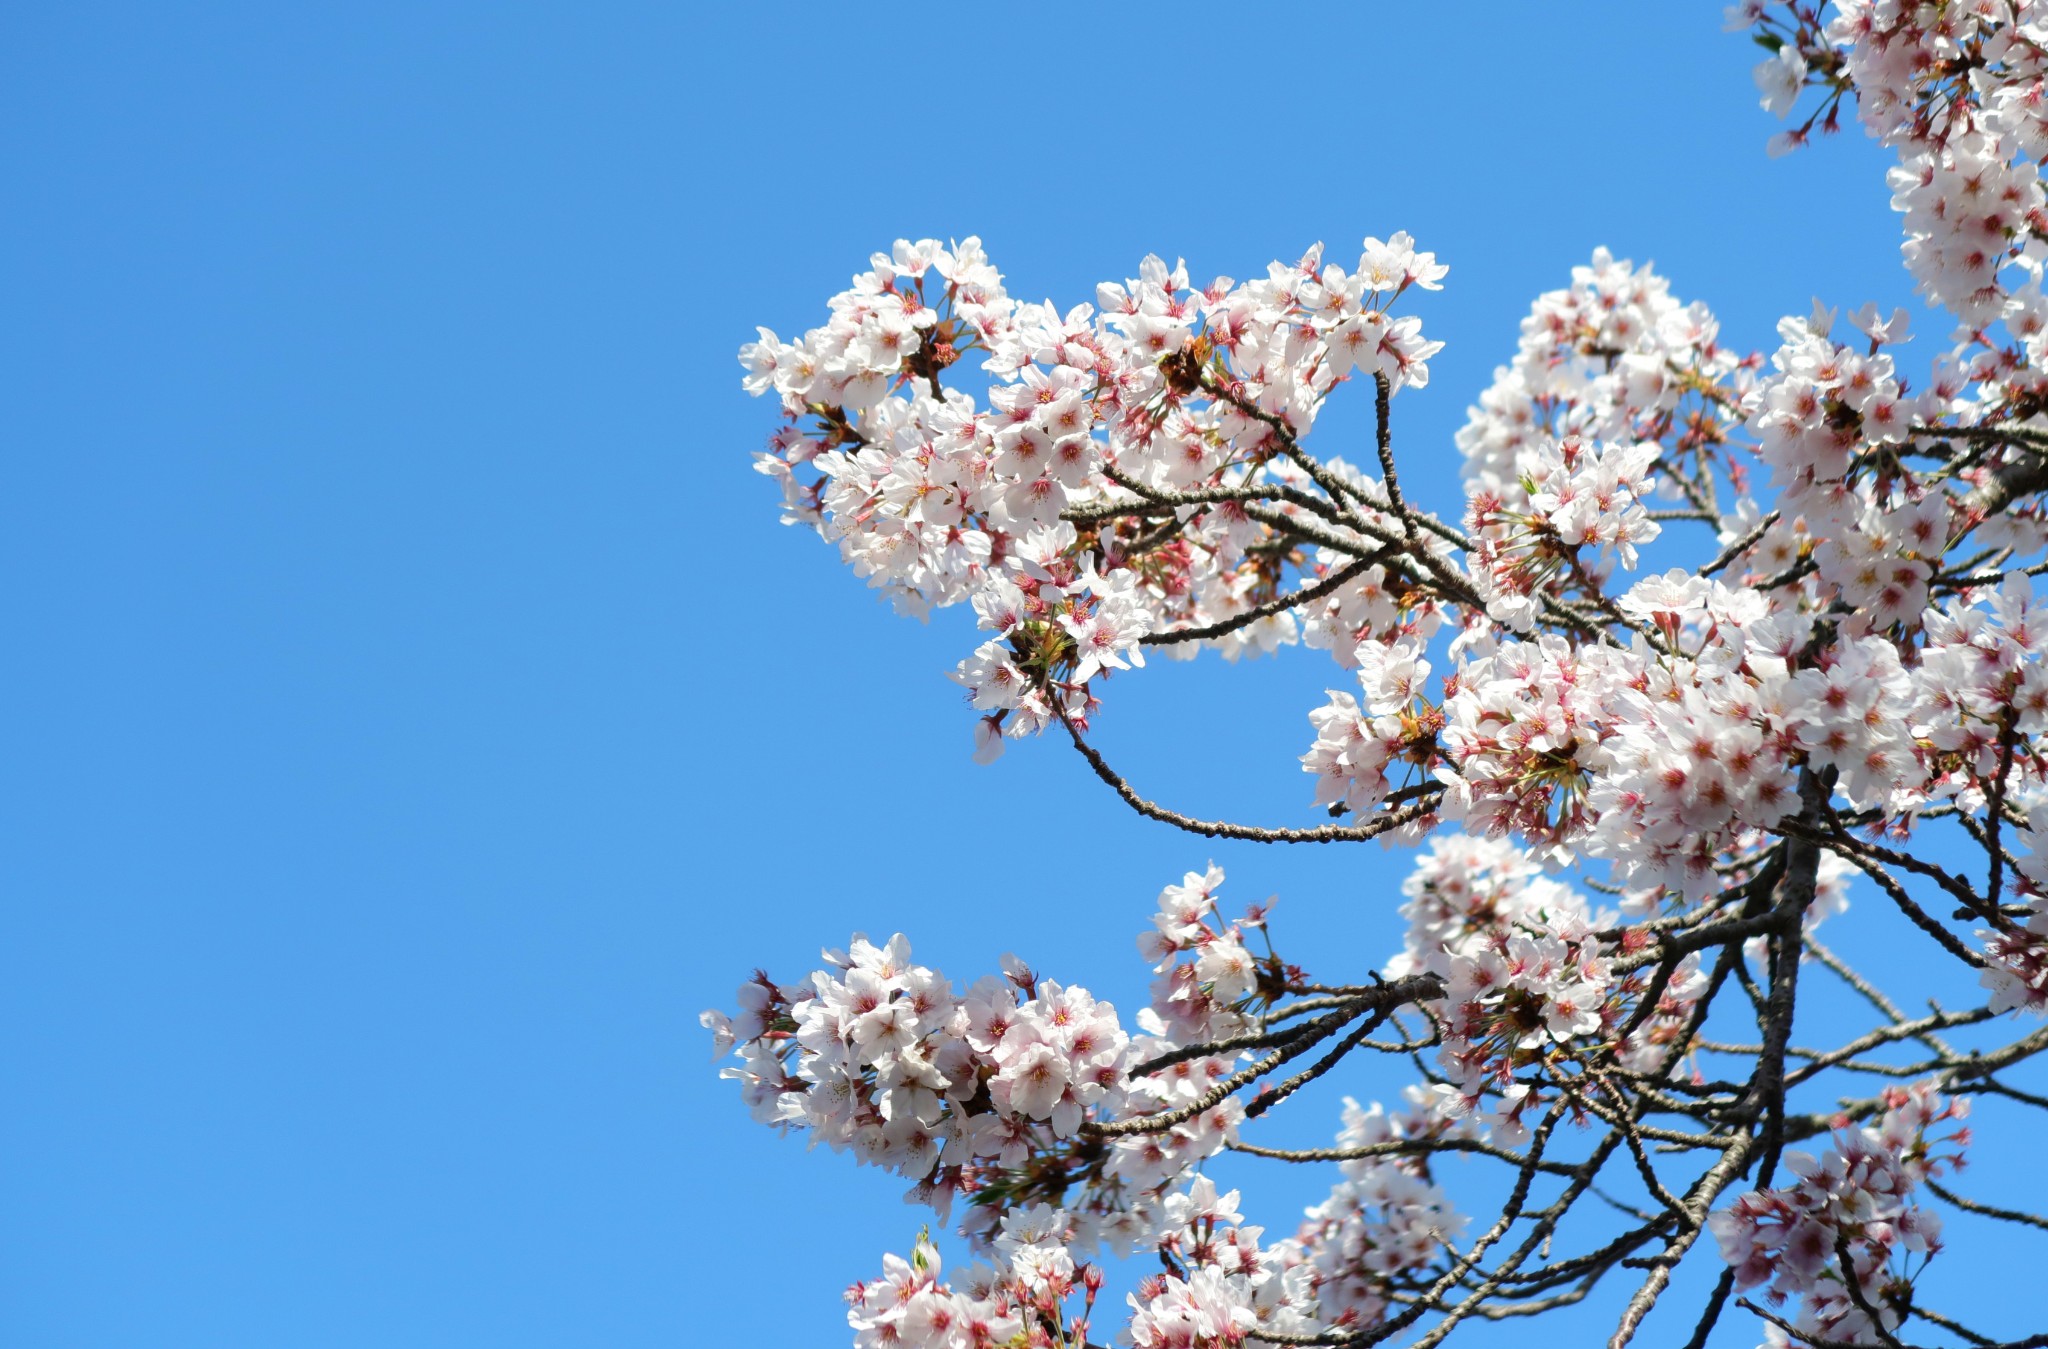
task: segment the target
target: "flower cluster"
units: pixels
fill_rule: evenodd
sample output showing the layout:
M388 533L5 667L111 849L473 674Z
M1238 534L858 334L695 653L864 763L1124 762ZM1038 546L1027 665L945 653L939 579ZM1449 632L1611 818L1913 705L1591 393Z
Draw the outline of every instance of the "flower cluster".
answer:
M1819 541L1810 552L1819 579L1856 612L1849 630L1859 632L1915 623L1926 603L1933 566L1956 535L1952 498L1898 472L1898 453L1912 430L1946 409L1939 386L1909 398L1882 347L1904 324L1877 325L1869 315L1858 319L1859 328L1880 333L1863 353L1830 339L1834 314L1819 309L1810 319L1780 324L1781 345L1773 357L1774 374L1760 382L1744 404L1759 453L1781 495L1781 513Z
M857 1349L974 1349L1003 1344L1027 1344L1039 1349L1082 1349L1087 1343L1104 1274L1100 1265L1077 1263L1072 1255L1080 1235L1070 1214L1042 1203L1008 1212L989 1242L993 1263L970 1266L951 1281L941 1281L942 1259L930 1241L921 1239L909 1259L886 1255L883 1278L854 1285L846 1295ZM1307 1336L1319 1330L1311 1278L1275 1250L1260 1250L1261 1229L1242 1225L1236 1190L1219 1196L1208 1177L1197 1177L1186 1191L1168 1195L1155 1249L1169 1272L1148 1276L1125 1298L1130 1312L1121 1341L1138 1349L1237 1349L1260 1331Z
M2024 226L2038 221L2044 200L2034 165L2048 148L2040 107L2048 63L2036 36L2040 13L2031 1L1940 7L1869 0L1838 0L1826 24L1807 13L1785 34L1767 33L1779 48L1756 72L1768 109L1782 117L1791 111L1803 84L1825 82L1835 93L1824 106L1832 119L1841 89L1853 84L1860 119L1869 133L1897 151L1893 206L1905 215L1904 259L1928 299L1980 327L2001 317L2007 300L1999 273L2016 260L2038 275L2040 253L2026 250ZM1806 139L1806 127L1780 137L1773 148L1790 149ZM1731 11L1731 23L1753 21Z
M1506 497L1484 486L1469 498L1467 524L1473 539L1472 571L1489 617L1515 630L1526 630L1540 612L1543 598L1582 586L1596 586L1604 569L1579 551L1588 545L1612 549L1625 568L1635 566L1637 545L1651 542L1662 529L1641 503L1661 449L1652 443L1590 447L1575 437L1539 440L1522 455L1521 491Z
M1127 1300L1132 1312L1125 1340L1136 1349L1233 1349L1266 1333L1307 1336L1321 1330L1312 1280L1277 1247L1261 1249L1262 1228L1242 1225L1237 1190L1219 1196L1208 1177L1197 1177L1185 1193L1169 1196L1165 1203L1168 1225L1158 1244L1159 1255L1169 1272L1144 1278Z
M1930 1258L1940 1250L1941 1219L1912 1202L1911 1193L1927 1179L1961 1163L1967 1128L1936 1140L1928 1134L1938 1123L1967 1116L1967 1100L1942 1098L1930 1082L1884 1093L1884 1112L1876 1128L1845 1125L1834 1130L1833 1147L1819 1159L1798 1151L1785 1153L1785 1164L1798 1179L1792 1186L1747 1193L1708 1220L1739 1289L1768 1284L1773 1300L1800 1299L1796 1330L1816 1340L1861 1344L1880 1342L1866 1307L1876 1309L1886 1331L1896 1328L1910 1299L1911 1278L1903 1259L1910 1253Z
M2040 760L2026 750L2048 727L2048 670L2041 658L2048 649L2048 628L2029 577L2016 574L1975 594L1976 603L1927 612L1923 625L1924 644L1908 690L1913 739L1926 771L1925 793L1931 798L1957 798L1973 804L2003 777L2010 799L2037 788L2042 780Z
M1318 738L1301 760L1304 770L1317 776L1315 803L1362 814L1386 798L1394 786L1388 770L1405 766L1414 777L1433 763L1443 715L1428 699L1425 687L1431 668L1418 641L1362 642L1355 650L1364 702L1346 692L1330 690L1328 704L1309 713Z
M2025 835L2033 849L2017 861L2016 889L2028 899L2025 923L2006 923L1995 929L1978 930L1988 961L1979 982L1991 992L1990 1008L1997 1013L2020 1007L2035 1013L2048 1013L2048 851L2041 848L2040 841L2048 836L2048 803L2036 803L2029 812Z
M1279 990L1302 981L1301 972L1282 963L1268 944L1265 956L1255 955L1245 944L1248 932L1264 933L1270 903L1251 906L1243 916L1226 924L1217 918L1217 892L1225 879L1223 870L1212 864L1202 873L1188 872L1181 883L1163 888L1151 929L1139 935L1137 948L1155 972L1151 1008L1169 1038L1185 1044L1241 1035L1252 1028L1252 1011L1273 1001Z
M1676 1045L1705 982L1692 955L1680 960L1653 1007L1634 1015L1647 986L1636 962L1616 963L1625 947L1624 937L1610 934L1613 915L1592 912L1578 892L1544 875L1536 856L1508 842L1466 835L1435 839L1404 886L1409 927L1404 951L1387 966L1390 976L1425 973L1439 976L1445 995L1425 1002L1441 1029L1440 1069L1446 1080L1434 1087L1436 1108L1447 1117L1482 1124L1493 1141L1513 1148L1529 1137L1525 1115L1549 1097L1519 1070L1537 1066L1559 1083L1612 1061L1633 1072L1661 1067Z
M1135 1076L1132 1070L1176 1047L1155 1012L1140 1012L1140 1035L1127 1035L1113 1007L1080 989L1042 978L1010 956L1003 977L986 976L964 991L912 960L908 942L899 935L883 946L857 936L845 952L826 952L827 966L796 986L779 986L762 974L739 989L740 1016L705 1012L718 1054L730 1051L742 1061L723 1074L739 1081L754 1117L913 1180L910 1196L946 1215L957 1196L971 1201L962 1230L986 1243L1007 1211L1050 1197L1065 1198L1085 1248L1127 1250L1153 1232L1160 1196L1190 1168L1223 1148L1244 1114L1234 1097L1189 1114L1237 1056L1202 1054ZM1141 1117L1175 1110L1176 1123L1102 1144L1079 1137L1084 1120Z
M1354 377L1383 381L1390 391L1427 383L1429 358L1441 347L1389 306L1409 289L1437 289L1447 269L1402 234L1368 241L1354 272L1323 261L1321 248L1256 280L1191 287L1185 267L1147 258L1138 277L1097 287L1098 309L1012 303L977 241L899 243L832 301L830 322L789 343L767 330L741 352L749 392L778 395L786 419L757 466L783 483L787 521L813 524L858 572L912 613L971 600L989 637L955 674L984 718L979 753L993 758L1005 737L1036 733L1058 712L1085 718L1095 676L1143 664L1139 642L1152 632L1220 629L1202 640L1232 656L1301 640L1302 621L1285 609L1262 613L1292 572L1309 584L1341 566L1333 554L1262 548L1299 515L1303 470L1290 453L1336 385ZM1308 624L1310 640L1347 659L1361 631L1408 621L1424 603L1397 603L1401 620L1376 612L1389 578L1384 570L1334 594ZM1365 540L1389 528L1378 483L1339 464L1325 470L1355 494L1328 537ZM985 401L946 383L970 350L984 353Z
M931 1241L920 1238L909 1259L886 1254L882 1278L853 1285L846 1293L856 1349L970 1349L1021 1342L1052 1349L1082 1349L1088 1342L1089 1316L1104 1279L1099 1265L1076 1265L1067 1244L1071 1236L1065 1215L1044 1205L1008 1214L992 1246L998 1263L970 1266L952 1282L942 1281L943 1259ZM1078 1294L1081 1307L1071 1305Z
M1601 247L1587 265L1573 268L1570 287L1541 294L1522 323L1519 350L1511 365L1498 369L1458 435L1469 491L1514 512L1524 511L1529 479L1558 457L1557 441L1571 439L1628 446L1655 443L1673 466L1719 442L1720 407L1743 392L1748 365L1718 342L1718 324L1703 304L1683 304L1669 294L1669 282L1648 266L1638 268Z
M996 539L979 522L990 486L987 435L967 405L941 394L938 374L971 348L985 349L1009 332L1012 304L975 238L947 248L934 241L898 242L891 254L877 254L848 290L832 298L830 321L788 344L766 328L740 354L749 393L778 395L788 418L756 465L783 484L787 521L811 523L839 544L845 559L909 610L960 601L989 564ZM808 466L820 475L806 483L796 472Z
M1512 832L1554 848L1578 841L1588 829L1587 790L1604 760L1602 745L1616 714L1611 707L1635 669L1626 652L1603 646L1580 648L1547 633L1534 641L1476 642L1443 706L1443 753L1449 765L1444 817L1465 820L1467 831L1489 837Z
M1444 1246L1461 1232L1467 1222L1430 1178L1427 1143L1463 1132L1460 1123L1442 1115L1422 1089L1410 1088L1408 1112L1390 1115L1377 1101L1368 1110L1346 1097L1337 1148L1352 1155L1340 1163L1341 1177L1325 1200L1310 1209L1295 1236L1278 1247L1287 1266L1306 1270L1323 1318L1333 1327L1372 1327L1384 1319L1390 1294L1399 1283L1441 1263Z
M1614 1043L1614 1061L1630 1072L1652 1072L1686 1047L1701 981L1696 958L1683 959L1653 1006L1627 1036L1610 1042L1612 1030L1632 1018L1646 987L1632 969L1616 980L1606 968L1603 989L1557 984L1545 987L1531 978L1546 965L1533 959L1504 967L1497 954L1519 936L1521 953L1547 952L1552 977L1570 973L1566 958L1576 948L1625 954L1636 948L1636 930L1615 927L1609 915L1589 911L1584 896L1545 872L1534 854L1505 840L1454 835L1434 838L1404 883L1402 914L1408 924L1404 949L1385 965L1388 979L1429 971L1445 976L1447 986L1478 991L1480 1005L1472 1010L1440 1005L1439 1015L1468 1032L1448 1040L1442 1057L1446 1070L1470 1089L1439 1088L1434 1097L1445 1119L1472 1119L1481 1124L1497 1122L1504 1106L1518 1119L1534 1101L1520 1090L1486 1103L1498 1083L1470 1070L1484 1061L1470 1031L1476 1024L1484 1040L1488 1001L1505 1002L1503 970L1521 982L1520 1017L1531 1049L1565 1046L1575 1021L1595 1043ZM1804 919L1808 930L1847 907L1848 863L1827 855L1817 862L1816 889ZM1660 890L1652 887L1623 894L1622 908L1638 917L1648 912ZM1561 951L1554 943L1564 933L1574 934ZM1585 1014L1597 991L1597 1017ZM1520 1125L1509 1125L1507 1138L1520 1138ZM1603 938L1589 945L1586 934L1597 929ZM1605 968L1597 959L1591 967L1597 975Z
M1852 93L1865 131L1896 151L1899 163L1889 174L1893 208L1903 215L1905 263L1926 299L1956 314L1971 340L1956 362L1959 375L1982 382L1985 401L2010 405L2035 400L2048 389L2041 358L2048 354L2048 303L2041 290L2048 206L2037 167L2048 142L2043 112L2048 80L2048 50L2039 39L2043 11L2036 0L1938 6L1867 0L1838 0L1824 21L1817 6L1780 15L1755 3L1730 10L1730 26L1761 25L1758 37L1777 52L1757 70L1767 107L1782 117L1791 111L1803 87L1818 86L1826 95L1812 117L1772 142L1778 152L1805 143L1816 123L1832 131L1843 99ZM1986 335L2002 322L2008 339L2002 343Z
M1376 649L1390 645L1428 640L1440 630L1448 607L1427 590L1380 563L1365 566L1356 579L1320 601L1308 604L1299 609L1300 641L1313 649L1328 649L1341 667L1358 670ZM1446 565L1451 559L1451 547L1438 535L1426 535L1414 541L1415 547L1430 554L1436 565ZM1345 566L1344 557L1327 549L1317 549L1311 569L1316 578L1326 577ZM1332 460L1330 476L1357 484L1363 480L1341 460Z
M1746 833L1775 826L1796 804L1792 775L1786 771L1788 728L1802 723L1783 707L1789 669L1809 639L1810 621L1797 611L1775 611L1759 593L1676 571L1644 578L1617 600L1617 608L1662 643L1658 659L1639 661L1639 675L1610 696L1611 733L1589 800L1592 818L1585 850L1610 861L1620 879L1637 886L1660 886L1696 901L1720 888L1713 864Z
M2017 572L1979 593L1989 607L1915 612L1926 644L1908 648L1885 636L1856 636L1844 618L1835 642L1813 653L1814 617L1755 592L1672 571L1646 578L1617 600L1617 609L1639 626L1635 645L1574 648L1559 637L1474 644L1442 709L1444 815L1483 833L1515 832L1554 849L1607 858L1628 885L1661 885L1695 899L1718 888L1714 862L1744 834L1774 827L1797 805L1789 763L1832 769L1837 791L1853 805L1900 818L1940 797L1974 793L2002 770L2018 784L2040 775L2031 747L2048 701L2031 581ZM1322 750L1333 713L1317 713Z
M1138 642L1150 628L1151 613L1135 593L1137 575L1128 569L1100 575L1089 560L1074 564L1074 527L1064 523L1035 531L1018 557L1018 580L996 582L974 597L982 627L999 633L958 666L952 677L966 688L973 707L992 713L978 725L978 757L986 761L1001 753L1005 718L1009 736L1035 733L1055 716L1052 699L1058 699L1066 717L1084 718L1089 705L1083 686L1099 672L1144 665ZM1036 676L1065 664L1071 676L1057 687Z

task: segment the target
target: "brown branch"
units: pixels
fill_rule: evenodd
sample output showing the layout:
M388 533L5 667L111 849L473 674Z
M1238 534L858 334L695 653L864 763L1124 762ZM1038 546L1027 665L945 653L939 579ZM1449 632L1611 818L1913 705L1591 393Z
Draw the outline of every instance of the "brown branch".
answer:
M1383 483L1391 510L1401 521L1405 532L1412 538L1415 530L1415 523L1400 490L1391 441L1390 412L1391 383L1385 372L1375 371L1373 376L1375 384L1376 452L1381 466Z
M1326 825L1311 828L1263 827L1200 819L1169 809L1143 797L1109 766L1101 754L1088 744L1064 707L1064 701L1049 691L1046 699L1074 745L1098 777L1139 814L1197 835L1273 843L1323 843L1372 839L1429 815L1441 798L1441 790L1374 819L1370 824L1351 826Z
M1367 1014L1366 1027L1377 1026L1396 1007L1421 998L1441 996L1442 983L1435 975L1421 974L1394 981L1368 991L1330 1013L1285 1034L1273 1053L1223 1080L1192 1103L1165 1112L1109 1122L1086 1122L1081 1132L1098 1138L1162 1132L1201 1114L1280 1065L1302 1055L1361 1014ZM1213 1051L1211 1046L1200 1045L1167 1053L1132 1070L1132 1077ZM1335 1058L1285 1087L1284 1096L1333 1065ZM1356 1043L1348 1039L1340 1047L1347 1053Z
M1138 639L1140 645L1169 645L1224 636L1264 619L1325 597L1379 563L1387 561L1391 553L1383 548L1379 553L1356 559L1317 583L1254 606L1239 614L1202 627L1149 633Z
M1240 1142L1226 1143L1227 1149L1267 1159L1298 1163L1359 1160L1377 1157L1427 1155L1437 1152L1461 1152L1490 1157L1519 1167L1530 1163L1525 1155L1474 1139L1451 1137L1447 1138L1401 1139L1349 1148L1281 1149ZM1576 1167L1571 1164L1538 1160L1537 1170L1547 1174L1576 1175Z
M1841 1278L1844 1288L1854 1305L1864 1313L1872 1328L1887 1349L1904 1349L1903 1345L1884 1323L1881 1312L1868 1301L1857 1275L1847 1233L1838 1230L1833 1247L1841 1265Z
M1763 517L1759 523L1739 538L1725 547L1713 560L1699 568L1696 574L1701 577L1710 577L1727 567L1737 558L1757 543L1780 518L1780 512L1773 510Z
M2003 1208L1968 1199L1952 1192L1932 1180L1926 1180L1927 1188L1946 1202L1962 1210L2004 1221L2048 1230L2048 1217L2019 1210Z

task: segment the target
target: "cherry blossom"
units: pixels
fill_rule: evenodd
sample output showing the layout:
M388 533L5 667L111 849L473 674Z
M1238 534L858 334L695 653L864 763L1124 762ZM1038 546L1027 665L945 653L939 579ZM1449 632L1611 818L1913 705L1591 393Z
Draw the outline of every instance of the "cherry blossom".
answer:
M1137 935L1138 1011L1012 957L966 986L914 962L907 939L855 940L791 985L759 973L703 1025L755 1119L893 1173L982 1260L946 1280L930 1239L848 1295L857 1345L1226 1348L1256 1344L1438 1343L1468 1320L1522 1317L1614 1294L1614 1346L1634 1338L1703 1233L1721 1258L1702 1327L1739 1308L1770 1343L1903 1345L1918 1321L1974 1343L2005 1343L1928 1302L1922 1276L1944 1251L1940 1206L2032 1229L2048 1218L1951 1191L1972 1094L2039 1109L2041 1094L2001 1080L2040 1062L2048 1002L2048 630L2035 584L2048 569L2048 198L2048 0L1838 0L1827 6L1744 0L1726 18L1765 49L1754 84L1785 153L1855 120L1897 160L1887 179L1911 284L1956 327L1913 334L1904 310L1815 302L1748 353L1658 271L1599 248L1536 302L1456 437L1462 489L1429 504L1401 476L1397 414L1431 384L1430 298L1452 273L1405 231L1363 237L1355 263L1316 246L1233 280L1150 255L1079 302L1015 301L978 239L897 241L791 341L764 327L740 352L742 389L780 408L758 466L778 487L781 519L809 527L904 612L962 608L956 683L979 761L1043 733L1079 753L1073 797L1034 802L1037 838L1087 829L1084 793L1205 840L1410 846L1399 937L1317 945L1316 976L1285 954L1269 901L1228 905L1213 862L1164 887ZM1274 656L1293 646L1328 653L1331 688L1307 713L1300 822L1206 820L1143 793L1101 750L1095 727L1168 658ZM1828 943L1856 923L1891 923L1929 987L1887 991ZM1255 1160L1337 1166L1303 1213L1274 1214L1226 1183ZM1336 1147L1279 1146L1267 1116L1341 1082ZM1370 444L1324 454L1317 423L1338 398L1370 405ZM1021 868L1018 821L961 808L999 875ZM1394 906L1343 875L1364 932ZM1977 990L1972 1007L1929 998L1938 976ZM1869 1029L1811 1047L1850 1016Z

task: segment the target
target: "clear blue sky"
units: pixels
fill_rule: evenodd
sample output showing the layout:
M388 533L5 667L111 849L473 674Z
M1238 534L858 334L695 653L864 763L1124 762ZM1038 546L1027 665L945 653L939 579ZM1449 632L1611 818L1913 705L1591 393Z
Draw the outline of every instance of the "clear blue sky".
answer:
M790 979L854 930L910 932L922 957L968 979L1011 948L1134 1009L1145 985L1131 942L1161 885L1215 856L1239 900L1279 892L1281 932L1333 978L1376 966L1396 942L1400 854L1215 847L1131 819L1050 742L974 767L967 712L941 675L973 642L965 619L898 620L812 538L777 526L770 486L748 467L773 410L740 394L734 351L758 323L801 332L867 255L899 236L981 234L1018 295L1076 301L1155 250L1207 277L1405 227L1453 268L1419 313L1445 348L1428 389L1399 400L1410 493L1455 510L1454 431L1534 297L1600 244L1657 265L1749 347L1811 301L1907 303L1878 150L1851 135L1791 162L1767 162L1744 39L1719 33L1719 3L1260 8L1172 6L9 6L0 17L0 619L6 635L0 780L0 1343L25 1349L192 1349L845 1343L838 1292L917 1230L895 1182L749 1125L694 1021L759 963ZM1117 685L1103 743L1187 810L1306 819L1305 712L1340 675L1306 651L1265 666L1159 666ZM2021 1254L1973 1245L1939 1301L1990 1300ZM1258 1194L1252 1219L1285 1230L1308 1193ZM1270 1135L1313 1139L1336 1127L1328 1099ZM1342 1084L1363 1097L1399 1089L1393 1074ZM1331 446L1363 433L1356 415L1326 425Z

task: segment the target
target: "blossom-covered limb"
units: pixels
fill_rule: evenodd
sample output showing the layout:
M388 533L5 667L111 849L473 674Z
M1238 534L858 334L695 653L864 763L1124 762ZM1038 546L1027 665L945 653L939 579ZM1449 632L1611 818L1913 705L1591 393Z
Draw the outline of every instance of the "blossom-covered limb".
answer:
M959 1349L1003 1334L1065 1346L1089 1337L1096 1247L1155 1253L1165 1270L1127 1297L1134 1346L1233 1349L1245 1343L1375 1343L1412 1329L1433 1345L1466 1320L1532 1316L1590 1298L1622 1268L1647 1275L1621 1302L1614 1344L1634 1336L1704 1226L1728 1261L1693 1343L1737 1293L1770 1278L1799 1343L1895 1343L1939 1228L1911 1194L1963 1151L1965 1133L1928 1132L1978 1093L2048 1109L2048 1097L2001 1079L2048 1049L2044 1035L1992 1037L2004 1017L2048 1014L2048 617L2034 585L2048 570L2047 50L2036 5L1757 4L1731 12L1770 49L1755 78L1766 109L1792 118L1780 151L1853 115L1899 157L1891 181L1914 283L1962 324L1950 346L1908 370L1904 311L1788 316L1772 352L1731 349L1710 309L1603 249L1529 307L1516 345L1462 428L1463 509L1426 510L1396 440L1390 400L1425 383L1438 348L1407 311L1447 270L1405 235L1366 239L1354 269L1313 248L1246 281L1198 282L1157 256L1076 307L1016 303L976 240L900 242L831 301L828 321L791 342L767 330L743 352L748 390L777 397L784 418L758 465L781 488L784 519L817 529L858 573L905 610L971 609L984 637L953 674L973 706L977 758L1055 726L1130 808L1189 833L1262 842L1394 841L1423 849L1402 897L1408 935L1387 965L1310 978L1275 951L1263 906L1223 919L1214 867L1167 888L1141 947L1156 979L1139 1020L1024 967L959 991L888 946L860 943L801 985L749 984L738 1017L706 1016L763 1120L901 1173L935 1210L964 1199L968 1240L999 1263L947 1284L923 1249L854 1301L862 1344ZM1196 819L1142 797L1088 739L1151 654L1258 656L1295 644L1329 652L1348 684L1311 712L1314 827ZM1982 1006L1919 1018L1813 936L1843 908L1855 873L1981 982ZM1238 1128L1384 1051L1414 1066L1405 1108L1346 1106L1335 1148L1267 1149ZM1296 1235L1266 1243L1197 1170L1221 1149L1339 1171ZM1500 1214L1469 1241L1431 1166L1463 1152L1513 1168ZM1361 468L1323 451L1313 432L1332 401L1371 381L1373 453ZM1850 1073L1906 1084L1824 1113L1792 1113L1786 1093ZM1794 1018L1831 996L1875 1026L1833 1048L1795 1044ZM1634 1224L1552 1257L1573 1207L1588 1196ZM1236 1093L1310 1053L1311 1063L1246 1105ZM1373 995L1399 985L1416 1032Z

